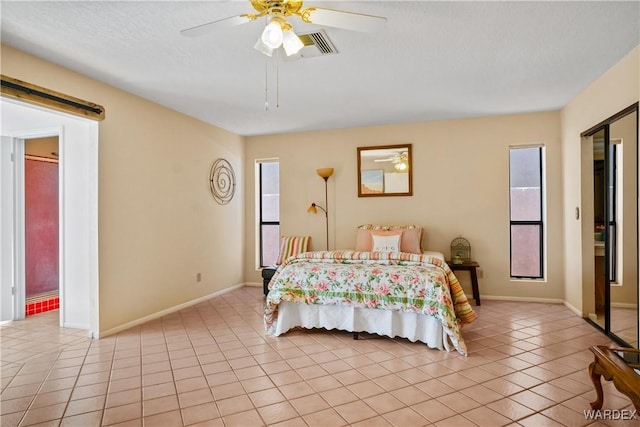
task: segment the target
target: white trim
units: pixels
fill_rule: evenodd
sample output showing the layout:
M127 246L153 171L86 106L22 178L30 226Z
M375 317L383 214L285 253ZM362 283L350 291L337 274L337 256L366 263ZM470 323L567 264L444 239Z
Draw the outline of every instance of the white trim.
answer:
M21 320L25 319L26 290L26 272L25 231L25 163L23 160L25 152L25 145L24 136L19 136L14 133L9 134L13 137L14 151L14 214L13 218L14 222L14 255L15 259L14 282L14 303L13 320ZM63 302L62 296L60 296L60 302Z
M100 331L99 336L94 336L94 338L103 338L145 323L159 318L164 316L192 306L227 293L245 286L245 283L241 283L195 299L162 310L132 321L126 323L104 331Z
M575 314L580 317L584 318L586 317L584 313L580 310L570 303L564 299L563 304Z
M543 143L539 143L523 144L516 144L518 143L509 145L509 149L515 149L524 148L522 149L531 148L545 148L547 144Z
M84 330L88 331L89 329L89 325L87 324L79 324L71 322L72 323L66 323L61 325L61 327L65 328L69 328L74 329Z
M273 157L273 158L255 159L255 161L256 165L260 163L267 163L280 162L280 159L277 157Z
M91 166L87 174L90 184L92 190L88 196L90 198L88 215L90 219L91 229L88 245L89 249L92 254L89 259L88 276L90 280L91 286L89 286L89 325L90 323L89 335L93 338L99 338L100 313L99 294L99 189L99 122L91 120L89 124L92 130L87 143L91 145L90 160Z
M481 299L488 300L506 301L523 302L547 303L550 304L563 304L565 301L559 298L547 298L525 297L505 296L485 295L481 295Z
M15 262L14 257L15 250L14 233L14 165L14 139L3 133L0 144L0 297L0 326L5 321L11 321L14 317Z
M256 287L261 288L263 286L262 282L245 282L244 285L248 287Z

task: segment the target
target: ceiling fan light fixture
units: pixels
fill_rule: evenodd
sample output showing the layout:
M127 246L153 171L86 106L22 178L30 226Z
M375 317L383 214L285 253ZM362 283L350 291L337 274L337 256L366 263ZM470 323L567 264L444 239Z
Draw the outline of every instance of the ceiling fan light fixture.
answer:
M283 42L282 44L284 49L287 56L290 56L299 52L304 46L303 42L300 39L292 30L288 29L283 32Z
M404 162L400 162L395 164L395 169L400 172L404 172L407 171L408 167L408 165Z
M274 49L266 45L263 41L261 37L259 37L254 46L254 50L255 49L264 54L270 57L272 56L273 52Z
M271 49L275 49L282 45L283 39L283 32L281 23L276 20L272 20L265 28L261 36L262 42Z

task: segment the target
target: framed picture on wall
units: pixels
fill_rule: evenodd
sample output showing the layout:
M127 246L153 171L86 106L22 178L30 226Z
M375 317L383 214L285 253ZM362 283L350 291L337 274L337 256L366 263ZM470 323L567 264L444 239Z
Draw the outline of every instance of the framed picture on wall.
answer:
M412 196L412 165L411 144L394 145L361 147L357 147L358 173L358 197Z

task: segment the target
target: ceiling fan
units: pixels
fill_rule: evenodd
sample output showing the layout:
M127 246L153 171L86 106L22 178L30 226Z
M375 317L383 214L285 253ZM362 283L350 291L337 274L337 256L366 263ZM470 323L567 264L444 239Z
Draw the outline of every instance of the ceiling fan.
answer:
M383 17L343 11L312 7L303 7L303 0L249 0L251 4L258 13L249 13L229 17L195 26L181 31L182 35L193 37L207 34L215 29L235 26L254 21L262 17L267 17L267 24L261 36L254 47L266 55L271 56L273 52L281 46L283 47L287 56L297 53L304 45L298 36L293 32L291 24L287 21L288 17L296 16L306 23L339 28L363 32L373 32L382 28L386 23L387 19Z
M405 171L408 167L408 152L400 152L390 157L379 159L374 159L374 162L393 162L395 169L399 171Z
M408 160L408 153L406 152L400 152L396 154L391 156L391 157L379 159L374 159L374 162L392 162L397 163Z

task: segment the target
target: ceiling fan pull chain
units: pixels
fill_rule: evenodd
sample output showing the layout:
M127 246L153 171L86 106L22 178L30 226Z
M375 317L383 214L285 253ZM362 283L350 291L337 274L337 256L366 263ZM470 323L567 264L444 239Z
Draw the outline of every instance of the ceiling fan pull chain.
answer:
M276 108L279 108L279 60L280 57L279 52L276 56Z
M264 107L265 111L268 111L268 57L265 57L265 100Z

